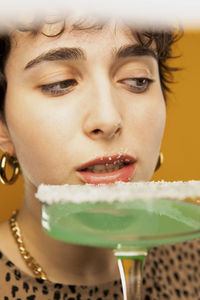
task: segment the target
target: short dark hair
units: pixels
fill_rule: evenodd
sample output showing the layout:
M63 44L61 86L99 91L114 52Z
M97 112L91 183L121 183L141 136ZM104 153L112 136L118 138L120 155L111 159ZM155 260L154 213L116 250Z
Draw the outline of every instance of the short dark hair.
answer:
M166 101L168 92L171 92L169 85L173 82L173 72L178 70L178 68L170 66L168 63L169 60L175 58L172 53L172 48L173 44L179 40L182 35L182 31L166 30L139 30L135 31L129 26L133 33L139 45L141 45L145 48L149 48L153 43L155 46L155 50L157 58L161 86L165 101ZM0 116L5 122L5 115L4 111L6 90L7 88L7 82L5 74L5 65L9 55L11 48L11 34L4 33L0 35ZM40 33L46 35L44 36L53 37L62 34L65 28L65 21L63 21L61 26L58 31L51 33L47 33L40 29L44 27L44 23L36 26L21 26L14 30L25 32L29 31L33 35ZM98 23L87 26L81 21L73 24L72 26L74 30L101 29L104 25Z

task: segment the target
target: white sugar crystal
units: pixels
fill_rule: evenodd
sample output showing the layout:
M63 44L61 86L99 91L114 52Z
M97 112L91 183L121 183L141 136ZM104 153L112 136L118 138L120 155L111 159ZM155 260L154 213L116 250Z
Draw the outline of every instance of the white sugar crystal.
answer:
M170 198L171 199L183 199L187 197L191 198L195 198L200 197L200 181L185 181L167 182L163 181L153 182L141 182L129 183L119 182L112 184L108 184L94 185L90 184L80 185L43 185L45 184L40 185L36 194L35 195L40 201L49 204L61 202L75 202L73 203L92 202L103 201L112 202L116 200L123 202L138 199Z

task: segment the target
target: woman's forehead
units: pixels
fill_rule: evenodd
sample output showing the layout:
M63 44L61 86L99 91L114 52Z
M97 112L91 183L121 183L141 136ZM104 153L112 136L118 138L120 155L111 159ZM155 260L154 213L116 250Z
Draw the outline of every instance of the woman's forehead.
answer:
M121 23L111 22L104 24L100 26L95 25L90 27L75 27L74 29L74 24L69 23L63 24L64 23L49 24L45 24L35 33L32 31L23 32L18 30L15 31L12 38L12 47L17 47L27 46L30 42L31 44L39 47L45 44L49 44L53 42L55 44L61 41L67 43L65 44L75 43L84 45L88 43L90 46L94 46L94 41L97 43L101 43L103 40L109 42L110 46L112 44L119 43L136 42L132 29L125 25Z
M47 29L46 25L39 30L35 35L30 31L24 32L16 31L13 36L10 57L18 57L18 59L21 57L23 61L27 59L27 60L34 59L34 56L39 56L44 52L49 51L56 48L63 47L67 47L72 48L77 47L81 48L89 55L95 56L100 55L105 51L105 56L107 55L112 56L112 53L116 52L120 48L126 45L130 44L135 44L136 40L132 31L129 27L118 23L111 22L106 24L100 28L93 28L73 29L73 26L70 24L66 24L64 30L55 36L47 35L42 31ZM53 29L52 25L51 27L52 31Z

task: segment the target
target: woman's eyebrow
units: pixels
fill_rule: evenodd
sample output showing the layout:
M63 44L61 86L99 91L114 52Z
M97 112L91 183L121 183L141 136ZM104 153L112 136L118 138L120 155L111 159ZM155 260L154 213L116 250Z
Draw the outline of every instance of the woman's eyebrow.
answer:
M117 50L116 54L115 54L117 59L122 58L132 57L137 56L150 56L157 60L158 58L155 52L152 48L147 47L137 44L132 44L134 45L130 45L124 46Z
M59 48L48 51L38 56L27 63L24 69L25 70L29 69L38 64L45 61L57 61L62 60L60 61L73 60L86 60L86 56L83 50L79 48L74 48L62 47L64 48Z
M61 48L53 49L41 54L27 63L24 69L25 70L29 69L45 61L57 61L62 60L60 61L75 60L86 60L86 55L84 51L80 48L75 48L63 47ZM157 60L157 57L155 52L150 48L145 48L144 46L137 44L132 44L134 45L130 45L124 46L115 51L114 55L116 59L137 56L151 56Z

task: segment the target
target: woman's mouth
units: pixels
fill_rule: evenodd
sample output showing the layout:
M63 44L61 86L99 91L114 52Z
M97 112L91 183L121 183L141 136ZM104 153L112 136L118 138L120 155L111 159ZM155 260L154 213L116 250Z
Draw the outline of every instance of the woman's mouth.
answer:
M77 174L80 179L84 182L90 184L106 184L113 183L119 181L127 182L131 180L135 169L136 159L129 155L121 155L117 154L112 156L102 157L98 158L87 163L77 168Z

